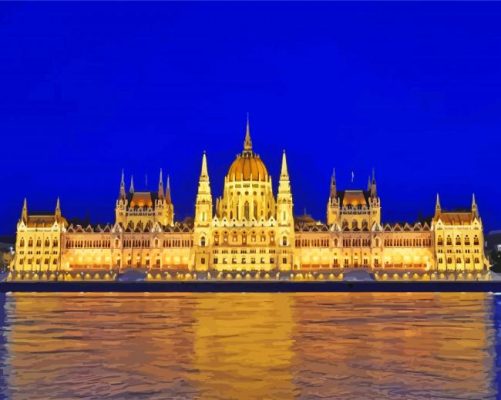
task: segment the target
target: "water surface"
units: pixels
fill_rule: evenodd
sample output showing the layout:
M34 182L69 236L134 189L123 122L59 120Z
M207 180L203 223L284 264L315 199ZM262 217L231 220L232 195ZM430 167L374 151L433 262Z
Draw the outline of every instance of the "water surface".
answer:
M331 399L393 398L398 399L466 399L497 398L499 371L501 300L492 295L474 294L369 294L125 294L18 294L0 295L0 393L2 398L21 399L59 399L82 398L124 399Z

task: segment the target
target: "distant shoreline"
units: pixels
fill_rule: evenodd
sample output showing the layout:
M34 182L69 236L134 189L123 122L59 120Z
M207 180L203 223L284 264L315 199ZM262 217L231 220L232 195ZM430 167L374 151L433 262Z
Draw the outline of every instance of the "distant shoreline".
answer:
M68 282L10 282L0 282L0 293L17 292L102 292L132 292L136 293L147 292L159 293L164 292L173 293L177 292L224 293L243 293L250 292L254 293L307 292L497 292L501 292L501 281L443 281L409 282L402 281L370 282L323 281L315 282L269 281L236 282L232 281L196 281L162 282L87 282L80 281Z

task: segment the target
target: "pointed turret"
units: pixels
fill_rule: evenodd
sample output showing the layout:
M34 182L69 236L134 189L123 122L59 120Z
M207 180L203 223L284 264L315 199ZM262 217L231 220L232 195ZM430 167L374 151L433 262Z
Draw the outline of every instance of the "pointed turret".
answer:
M164 193L163 182L163 172L161 168L160 171L159 175L158 192L158 197L159 199L163 199L165 195Z
M337 186L336 182L335 169L333 169L330 185L330 199L332 200L337 198Z
M134 193L134 179L132 174L131 177L129 190L129 193Z
M479 216L477 203L476 202L475 194L473 192L472 196L472 200L471 211L474 215L474 216L478 217Z
M251 153L252 151L252 142L250 132L250 126L249 115L247 112L246 131L244 143L244 153Z
M208 172L207 161L206 152L204 151L203 153L201 170L200 177L200 181L205 180L203 181L207 180L208 182L209 178Z
M172 203L171 193L170 180L170 175L167 175L167 180L166 184L165 197L167 203Z
M22 221L27 222L28 217L27 200L25 197L23 203L22 213L21 217Z
M439 216L441 212L441 208L439 195L437 192L436 199L435 212L435 216Z
M124 170L122 169L120 186L119 197L120 199L124 199L126 197L125 180Z
M208 230L213 217L212 208L212 198L207 163L206 153L204 151L202 159L202 165L199 180L195 206L195 219L194 223L196 240L201 239L203 236L205 241L208 234Z
M286 153L284 149L283 151L281 167L281 170L280 179L285 179L289 180L288 168L287 166Z
M372 172L372 180L370 186L370 193L371 197L377 197L377 188L375 174L375 170L373 167Z
M282 160L281 171L278 188L277 203L277 219L281 225L293 225L293 218L292 209L293 205L291 189L290 182L287 165L286 154L285 150L283 151Z
M56 203L55 211L55 215L56 219L57 219L61 218L61 214L60 199L58 196Z

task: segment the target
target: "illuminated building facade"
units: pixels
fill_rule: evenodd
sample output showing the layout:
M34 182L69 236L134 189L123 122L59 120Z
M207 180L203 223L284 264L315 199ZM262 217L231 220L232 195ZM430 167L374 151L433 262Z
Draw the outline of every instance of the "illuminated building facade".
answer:
M272 179L262 159L254 151L247 121L243 150L232 163L224 180L223 194L213 203L207 156L203 154L193 219L183 222L175 221L169 178L165 186L161 171L157 190L153 192L135 192L133 179L127 192L123 172L115 208L115 224L82 226L69 223L62 215L59 200L53 213L30 213L25 200L17 228L16 253L11 265L12 279L62 278L110 279L120 271L136 268L147 270L149 279L163 279L180 276L184 279L222 277L255 279L260 278L313 276L323 278L336 278L348 269L361 268L389 277L420 276L433 273L478 273L486 270L482 224L475 198L467 211L451 212L442 210L438 196L434 215L430 220L413 223L389 224L381 222L381 202L374 173L370 179L366 190L338 190L334 172L331 179L325 222L316 221L307 215L294 217L291 185L285 152L283 153L277 193L273 191Z

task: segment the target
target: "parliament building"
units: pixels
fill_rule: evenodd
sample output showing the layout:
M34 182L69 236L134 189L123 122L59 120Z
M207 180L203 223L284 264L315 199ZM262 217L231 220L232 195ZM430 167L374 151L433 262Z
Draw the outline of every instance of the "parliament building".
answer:
M169 178L165 185L161 171L157 191L137 192L132 179L127 191L123 172L115 208L114 224L85 226L70 223L63 215L58 198L54 213L31 212L25 199L17 227L16 250L10 268L10 279L69 279L113 279L122 271L140 269L152 280L180 279L342 279L343 273L357 269L364 269L375 274L378 279L426 279L454 277L477 278L487 270L482 223L474 195L468 209L454 212L443 210L437 195L433 218L413 223L384 223L381 219L381 202L374 173L365 190L343 190L338 187L333 173L326 203L326 221L317 221L306 215L295 216L286 153L282 154L281 170L276 191L264 162L254 150L248 121L242 151L232 163L224 180L223 194L215 200L212 194L207 155L203 153L193 218L176 222Z

